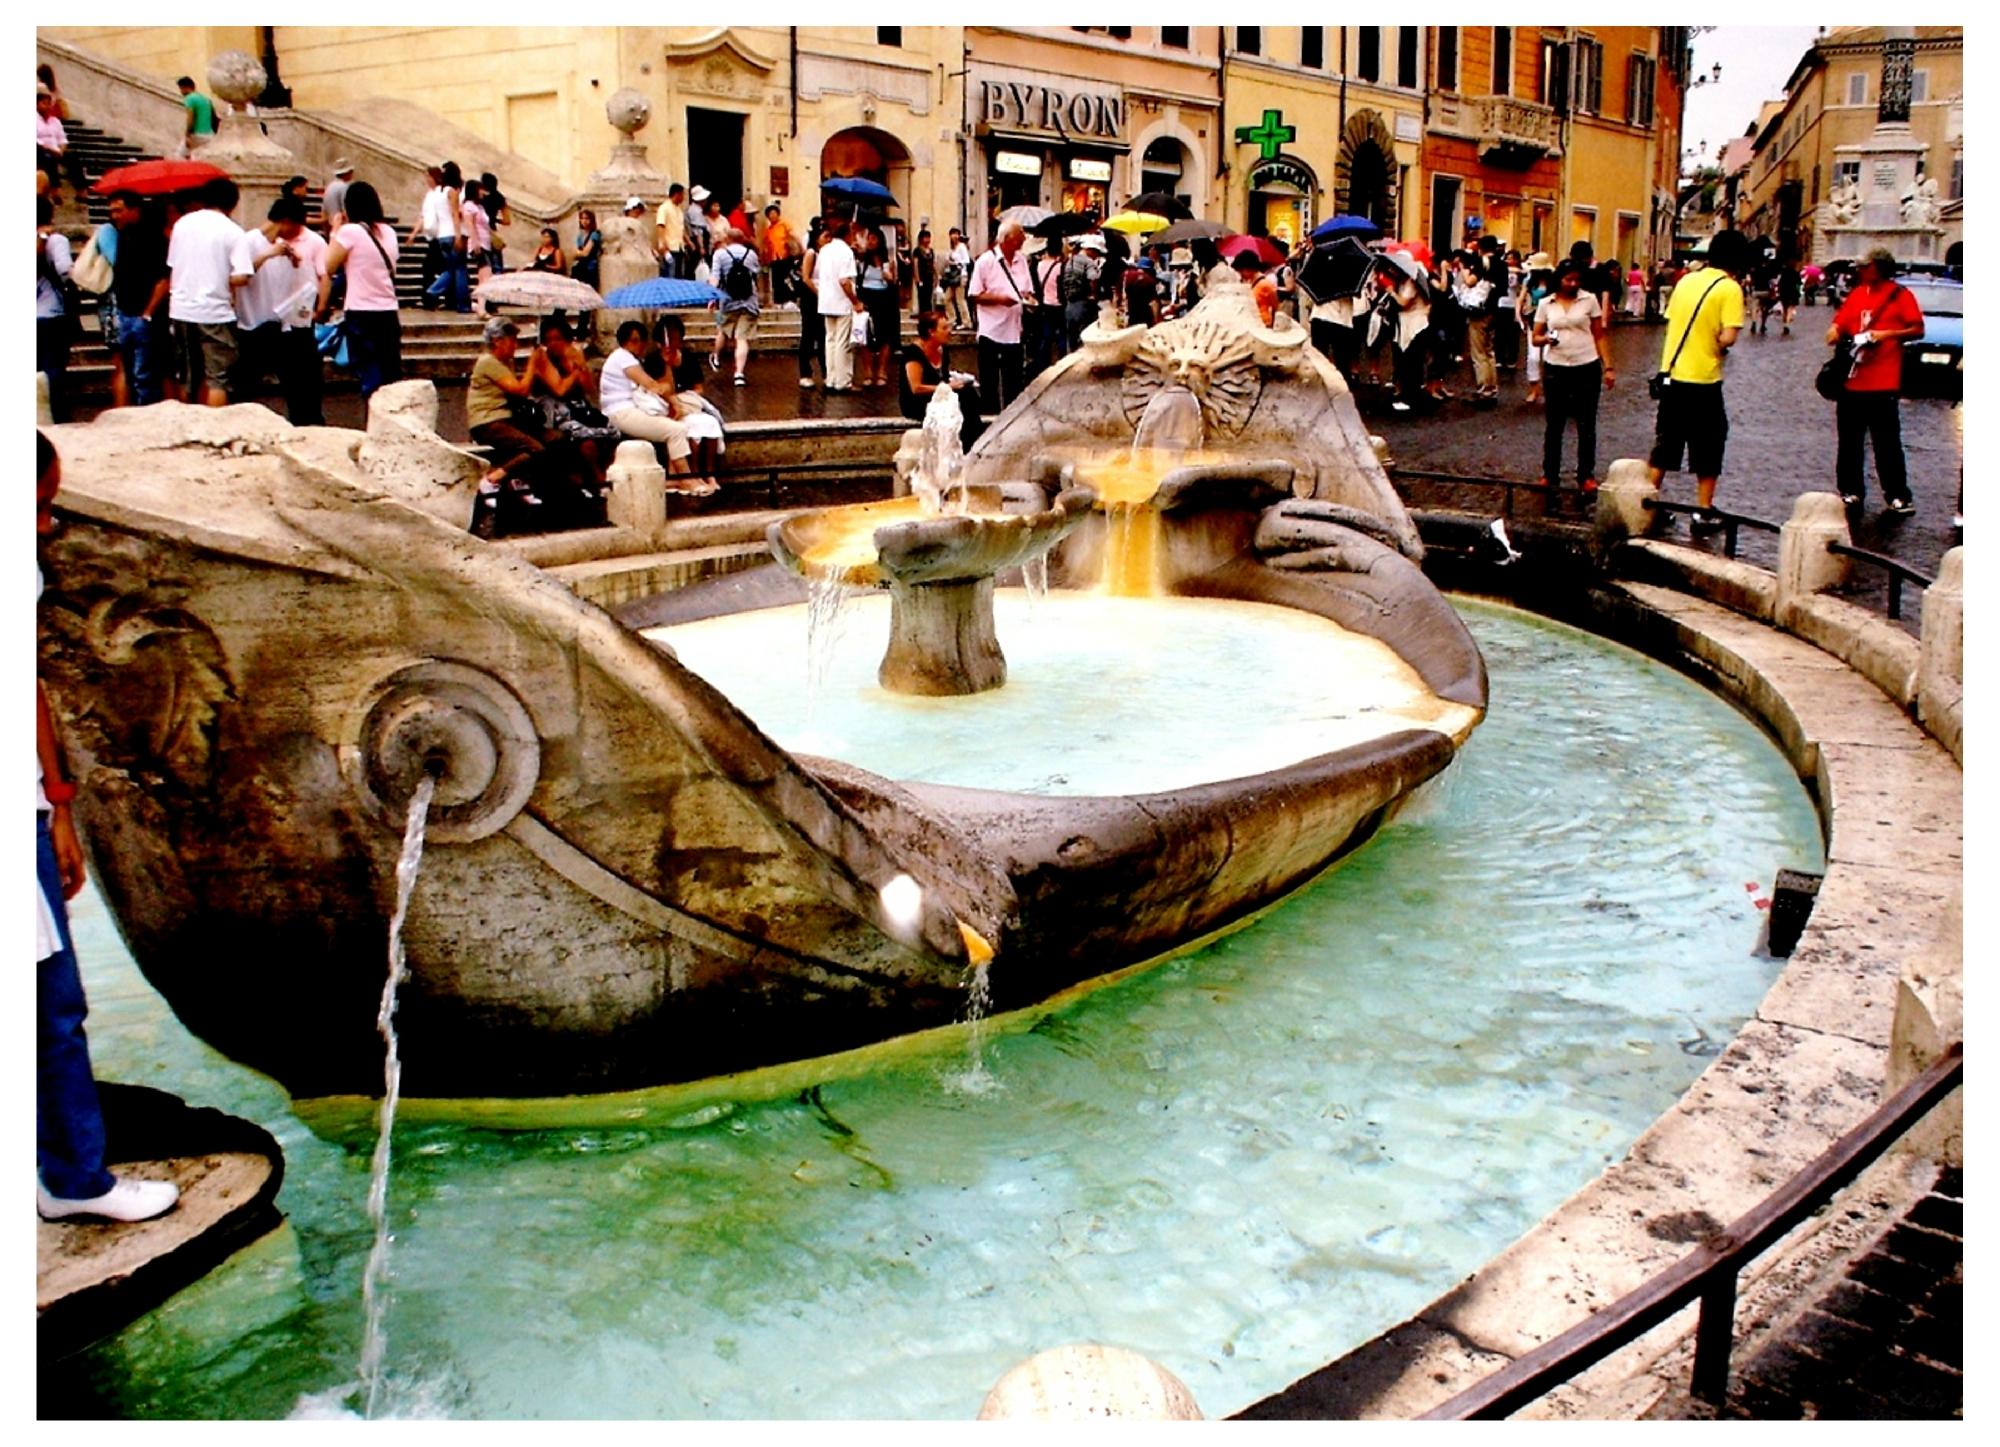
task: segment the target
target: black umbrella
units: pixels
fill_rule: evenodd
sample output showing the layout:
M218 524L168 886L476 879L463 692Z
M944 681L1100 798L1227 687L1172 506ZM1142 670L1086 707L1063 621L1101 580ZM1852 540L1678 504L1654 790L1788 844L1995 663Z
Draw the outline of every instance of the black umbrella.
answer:
M1358 295L1375 258L1373 253L1351 235L1317 247L1298 273L1299 284L1318 302Z
M1052 240L1082 234L1097 229L1098 221L1092 212L1056 212L1026 228L1029 234Z
M1148 245L1185 245L1197 240L1215 240L1230 234L1229 228L1223 223L1203 220L1184 219L1173 222L1161 231L1152 234L1148 239Z
M1145 192L1131 198L1122 209L1162 216L1171 220L1185 220L1193 217L1190 208L1175 196L1159 192Z

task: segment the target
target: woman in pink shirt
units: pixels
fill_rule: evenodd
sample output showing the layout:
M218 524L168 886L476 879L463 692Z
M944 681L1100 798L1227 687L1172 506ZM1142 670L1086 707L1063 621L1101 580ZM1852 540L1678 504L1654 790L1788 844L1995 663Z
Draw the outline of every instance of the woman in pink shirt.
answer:
M327 273L346 276L345 329L364 404L382 384L401 380L400 321L394 280L398 246L394 229L386 223L377 191L365 181L351 184L343 207L348 220L333 235L326 259Z

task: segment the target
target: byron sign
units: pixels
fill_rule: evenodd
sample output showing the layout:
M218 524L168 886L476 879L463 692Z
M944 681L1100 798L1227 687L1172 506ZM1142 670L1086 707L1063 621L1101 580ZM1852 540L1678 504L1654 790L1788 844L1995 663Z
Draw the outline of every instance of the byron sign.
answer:
M1122 93L1090 90L1068 90L1047 85L991 79L979 82L979 121L985 128L1039 133L1065 140L1122 139L1126 123L1126 103Z

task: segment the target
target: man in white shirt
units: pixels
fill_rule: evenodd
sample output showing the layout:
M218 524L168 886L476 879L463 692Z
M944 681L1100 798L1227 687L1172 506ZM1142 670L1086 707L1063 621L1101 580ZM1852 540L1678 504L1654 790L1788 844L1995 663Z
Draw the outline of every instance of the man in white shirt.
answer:
M685 425L671 414L672 383L648 376L642 362L648 339L644 324L633 319L622 324L616 333L617 347L604 363L599 380L599 404L608 421L626 437L640 439L665 447L669 474L689 474L691 449ZM694 491L685 484L669 488L673 491Z
M857 293L858 267L847 238L848 220L835 216L827 218L814 269L817 305L825 329L825 361L828 392L843 393L853 390L853 360L851 346L855 316L864 310Z
M294 425L324 425L322 402L323 366L314 341L313 318L325 308L328 280L325 268L327 242L306 228L304 203L283 196L272 204L265 226L243 232L232 253L231 273L241 329L243 360L237 376L262 380L275 365L285 396L287 417Z
M236 206L240 194L235 182L222 178L210 181L197 194L197 205L174 224L167 247L170 278L169 314L177 369L189 401L220 407L228 404L226 377L238 362L235 308L231 283L232 254L243 230L226 214Z
M1002 410L1022 391L1024 362L1023 313L1035 305L1032 281L1023 251L1025 232L1017 220L1002 223L994 247L981 255L973 265L969 291L976 313L982 411L992 416Z
M679 182L669 186L667 198L657 210L653 248L661 277L684 278L691 273L682 263L686 239L686 219L683 209L685 189Z

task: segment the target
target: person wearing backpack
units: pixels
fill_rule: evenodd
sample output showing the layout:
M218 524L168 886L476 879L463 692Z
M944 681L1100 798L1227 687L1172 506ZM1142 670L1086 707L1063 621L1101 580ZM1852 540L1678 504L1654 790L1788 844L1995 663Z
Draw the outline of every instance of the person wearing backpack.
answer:
M715 340L710 359L711 370L720 370L724 345L734 339L734 384L739 387L747 386L746 370L751 344L760 316L757 278L760 268L757 253L742 230L729 227L724 244L714 252L711 263L713 284L725 294L717 305L718 311Z

